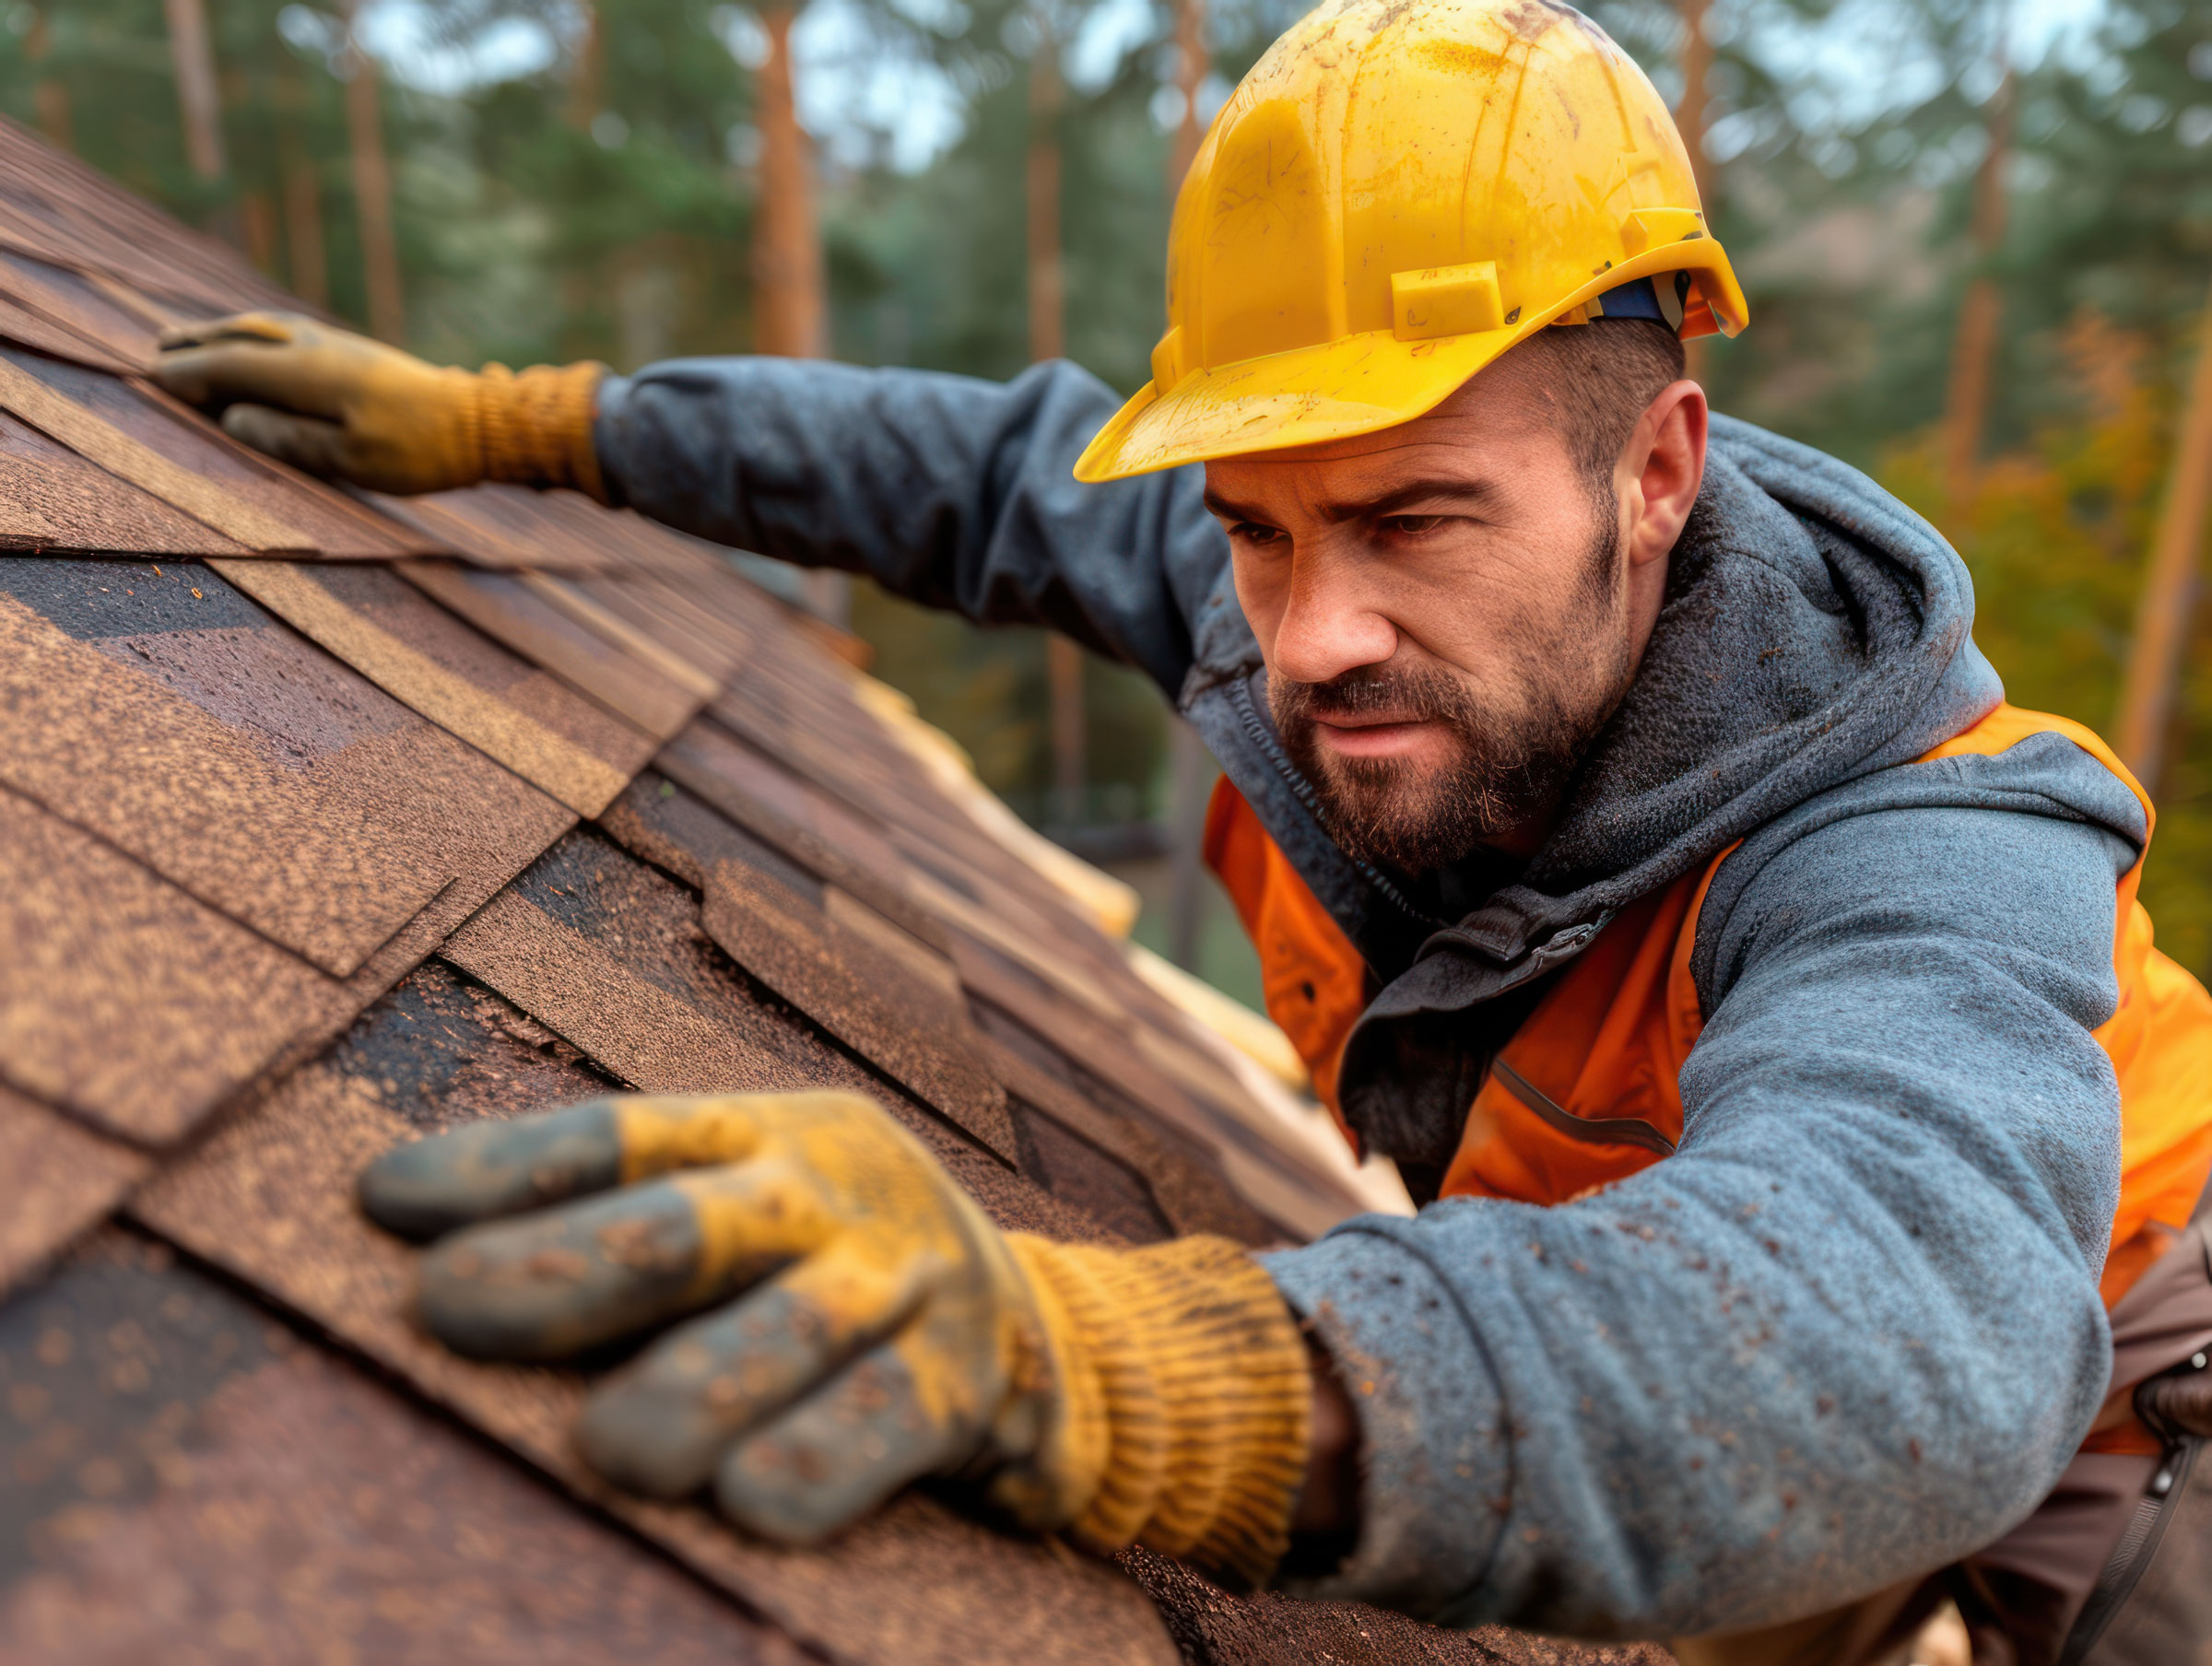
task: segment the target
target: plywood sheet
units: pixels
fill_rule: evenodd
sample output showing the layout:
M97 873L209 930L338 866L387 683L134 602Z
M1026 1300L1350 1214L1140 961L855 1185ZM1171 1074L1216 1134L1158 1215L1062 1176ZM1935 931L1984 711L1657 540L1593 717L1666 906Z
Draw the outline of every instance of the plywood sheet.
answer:
M980 1048L958 974L949 958L839 888L800 869L665 779L648 775L631 787L602 818L604 827L631 850L702 890L704 928L736 963L831 1034L1012 1163L1018 1149L1003 1089L976 1062Z
M76 1237L106 1217L150 1166L145 1156L128 1145L105 1138L13 1090L0 1086L0 1174L6 1177L6 1204L0 1208L0 1296L21 1285Z
M654 739L506 650L382 567L312 567L284 562L233 560L218 565L221 575L403 702L583 815L597 815L652 755Z
M703 697L646 657L591 628L554 604L522 577L442 561L414 561L394 569L457 616L661 741L674 736L695 712Z
M334 980L18 795L0 788L0 849L8 854L9 881L0 895L0 1076L34 1097L69 1109L109 1132L153 1144L173 1139L264 1065L288 1038L325 1014L335 992Z
M741 1539L698 1508L646 1505L609 1492L574 1461L567 1437L585 1383L569 1371L472 1365L429 1344L404 1317L414 1251L367 1226L354 1202L355 1176L379 1152L418 1130L487 1114L504 1115L596 1091L593 1077L547 1062L522 1015L495 1007L435 968L426 968L334 1050L162 1175L133 1206L138 1219L319 1322L585 1497L607 1508L805 1643L841 1661L1042 1666L1102 1659L1169 1666L1177 1659L1148 1603L1106 1566L994 1532L912 1496L819 1551L785 1551ZM659 905L629 896L619 854L582 836L527 886L579 909L565 924L601 969L573 960L547 974L547 993L568 1012L576 1001L597 1001L650 1027L653 1015L603 975L610 957L575 926L596 911L650 935ZM632 976L669 976L666 944L629 966ZM494 928L520 949L540 927L511 917ZM521 1093L492 1085L519 1076L532 1084Z
M16 1411L0 1432L0 1464L17 1482L0 1536L0 1658L54 1666L218 1657L275 1660L356 1660L589 1666L803 1666L802 1651L627 1535L563 1503L545 1484L205 1274L178 1264L164 1245L112 1231L0 1322L0 1379Z

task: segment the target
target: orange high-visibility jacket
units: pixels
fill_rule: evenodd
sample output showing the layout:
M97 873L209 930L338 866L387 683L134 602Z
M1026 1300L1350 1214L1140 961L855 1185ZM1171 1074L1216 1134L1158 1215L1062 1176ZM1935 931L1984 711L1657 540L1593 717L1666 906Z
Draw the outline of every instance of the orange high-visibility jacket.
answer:
M1499 1055L1472 1105L1441 1195L1496 1197L1545 1205L1569 1202L1672 1156L1684 1130L1678 1075L1705 1022L1689 968L1703 896L1728 851L1622 910L1553 985ZM2151 921L2136 897L2143 856L2119 881L2113 958L2120 996L2114 1015L2094 1033L2116 1070L2122 1103L2122 1187L2101 1290L2109 1308L2185 1225L2212 1168L2212 997L2194 977L2153 947ZM1364 959L1266 833L1250 805L1223 778L1209 808L1205 854L1234 901L1261 956L1266 1008L1309 1065L1318 1093L1357 1147L1337 1102L1337 1071L1346 1041L1370 998ZM2101 739L2071 721L2004 705L1924 757L1997 754L2031 735L2053 731L2082 746L2132 789L2151 818L2150 801Z

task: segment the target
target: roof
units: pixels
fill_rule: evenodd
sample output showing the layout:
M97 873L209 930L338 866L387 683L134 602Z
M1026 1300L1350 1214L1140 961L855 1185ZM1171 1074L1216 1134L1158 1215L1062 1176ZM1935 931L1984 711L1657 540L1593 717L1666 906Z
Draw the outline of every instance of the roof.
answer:
M1114 1566L992 1530L924 1490L821 1550L785 1551L740 1537L706 1510L615 1495L577 1463L566 1435L586 1380L574 1371L470 1365L429 1344L404 1318L413 1251L364 1223L351 1188L369 1157L414 1133L604 1092L850 1085L887 1103L1001 1223L1069 1238L1136 1240L1206 1229L1257 1245L1299 1239L1364 1204L1362 1182L1255 1072L1135 972L1065 863L1032 848L830 633L746 580L720 552L574 496L486 488L406 502L351 497L245 451L144 381L159 325L262 304L301 309L238 261L13 125L0 123L0 1660L113 1661L214 1655L262 1660L931 1662L1662 1660L1653 1649L1567 1650L1497 1631L1460 1637L1364 1609L1236 1600L1141 1552Z

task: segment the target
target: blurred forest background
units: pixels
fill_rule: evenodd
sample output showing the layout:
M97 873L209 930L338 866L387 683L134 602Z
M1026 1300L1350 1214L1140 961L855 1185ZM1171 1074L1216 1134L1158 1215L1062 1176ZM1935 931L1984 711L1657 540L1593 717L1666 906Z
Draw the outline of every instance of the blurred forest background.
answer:
M606 359L622 370L671 355L778 349L1000 377L1060 350L1126 392L1141 381L1162 320L1162 255L1172 178L1237 77L1297 11L1295 0L809 0L794 13L706 0L19 0L0 13L0 108L247 253L295 291L436 359ZM1696 140L1711 214L1752 296L1752 330L1699 356L1718 406L1835 452L1897 490L1947 531L1975 572L1982 640L2018 702L2064 711L2113 734L2130 664L2141 665L2129 757L2159 759L2159 846L2145 888L2164 947L2201 973L2212 968L2212 674L2194 585L2200 520L2185 512L2212 446L2212 381L2193 440L2182 442L2212 274L2212 0L1600 0L1589 9L1649 71ZM1256 981L1219 900L1177 942L1162 857L1206 779L1148 686L1026 632L982 634L859 588L813 593L876 648L876 669L969 748L982 776L1023 814L1140 879L1153 902L1140 933L1256 1004ZM2174 696L2138 648L2138 608L2182 669ZM2170 548L2151 606L2139 604L2162 524ZM2184 513L2162 514L2178 477Z

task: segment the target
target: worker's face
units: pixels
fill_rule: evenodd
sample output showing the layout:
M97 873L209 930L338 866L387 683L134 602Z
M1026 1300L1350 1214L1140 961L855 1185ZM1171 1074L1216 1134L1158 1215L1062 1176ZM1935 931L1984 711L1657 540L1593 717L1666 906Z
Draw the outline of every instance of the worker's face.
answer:
M1273 714L1293 758L1317 788L1333 835L1350 852L1418 873L1454 861L1483 842L1525 855L1541 841L1578 760L1627 690L1659 609L1666 561L1701 479L1706 409L1695 384L1677 381L1647 409L1606 487L1579 470L1545 395L1507 357L1427 416L1383 432L1319 446L1208 463L1206 501L1231 537L1236 590L1265 657Z

